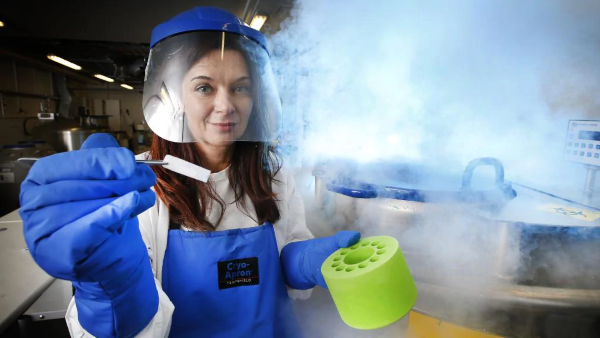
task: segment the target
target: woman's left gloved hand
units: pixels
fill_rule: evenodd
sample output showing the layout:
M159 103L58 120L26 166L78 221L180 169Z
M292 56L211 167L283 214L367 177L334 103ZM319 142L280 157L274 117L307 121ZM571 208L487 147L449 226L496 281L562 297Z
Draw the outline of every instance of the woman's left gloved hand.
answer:
M321 267L324 261L333 253L339 249L349 247L357 243L360 239L360 233L355 231L342 231L333 236L289 243L282 250L281 255L281 259L283 274L287 285L294 289L302 290L312 288L317 285L327 289L327 286L321 272Z

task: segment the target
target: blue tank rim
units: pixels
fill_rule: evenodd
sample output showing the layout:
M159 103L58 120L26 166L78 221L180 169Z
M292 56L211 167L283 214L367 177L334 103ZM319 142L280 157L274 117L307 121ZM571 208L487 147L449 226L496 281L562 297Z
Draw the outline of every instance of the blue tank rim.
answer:
M500 187L483 190L470 190L440 191L400 188L402 187L380 186L359 181L337 180L334 179L326 184L326 190L353 198L363 199L384 198L399 200L418 202L430 202L434 203L447 202L456 202L469 204L488 203L494 204L501 203L516 197L516 192L512 187L510 183L506 182Z

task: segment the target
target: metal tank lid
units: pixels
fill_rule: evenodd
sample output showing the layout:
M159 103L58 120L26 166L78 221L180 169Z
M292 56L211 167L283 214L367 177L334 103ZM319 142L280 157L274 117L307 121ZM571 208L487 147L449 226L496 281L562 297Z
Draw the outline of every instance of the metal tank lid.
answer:
M345 169L341 172L334 173L326 187L330 191L355 198L387 198L410 201L423 202L452 203L471 203L475 204L488 203L503 203L517 196L510 183L504 180L504 172L502 164L498 160L491 158L482 158L471 161L463 171L450 170L446 168L436 167L420 164L381 162L365 164L344 164ZM475 169L483 165L492 165L495 170L495 176L478 175L474 174Z
M518 197L499 212L486 216L491 220L502 222L510 223L538 232L558 232L567 231L569 235L573 235L583 233L580 231L593 231L587 235L600 239L600 210L565 199L561 197L528 188L515 183L515 188L518 192ZM560 229L567 227L571 230Z

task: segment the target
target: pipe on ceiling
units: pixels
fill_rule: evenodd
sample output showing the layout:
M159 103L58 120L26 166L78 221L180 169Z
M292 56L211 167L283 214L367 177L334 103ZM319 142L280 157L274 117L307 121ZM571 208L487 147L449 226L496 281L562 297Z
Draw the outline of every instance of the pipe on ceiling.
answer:
M47 100L60 101L60 97L56 97L54 96L37 94L20 92L10 91L0 90L0 95L11 97L29 98Z
M4 49L0 48L0 55L4 55L35 67L36 68L58 73L63 74L72 79L82 82L91 84L95 84L98 82L93 78L67 70L66 67L62 67L51 65L46 63L11 51Z
M251 13L249 13L250 15L250 17L248 21L249 21L248 23L249 25L256 12L259 4L260 2L260 0L257 0L255 5Z
M246 3L243 14L242 19L245 23L248 23L246 19L248 13L249 7L251 0L247 0Z

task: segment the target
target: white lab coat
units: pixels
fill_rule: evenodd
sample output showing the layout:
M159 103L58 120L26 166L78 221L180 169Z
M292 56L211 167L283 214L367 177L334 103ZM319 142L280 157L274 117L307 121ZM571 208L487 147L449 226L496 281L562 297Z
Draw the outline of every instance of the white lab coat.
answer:
M154 273L156 286L159 294L159 305L158 310L153 319L143 331L139 333L136 337L151 338L167 337L169 333L174 306L162 289L162 269L167 243L169 227L169 216L167 207L157 198L155 205L138 216L140 230L148 251ZM274 224L275 235L279 251L289 242L314 238L306 226L304 204L299 194L296 190L294 179L290 172L283 168L275 177L280 183L273 183L273 189L279 200L278 204L281 217L279 221ZM258 225L253 220L242 213L233 204L227 207L223 218L217 230L224 230L236 228L244 228ZM217 193L227 203L233 201L233 192L228 182L226 170L211 175L210 180L215 186ZM91 335L82 328L78 320L76 304L73 297L67 311L66 318L70 333L72 337L91 337ZM309 296L310 292L289 289L290 297L295 298L305 298ZM214 220L215 215L221 210L209 210L209 220ZM254 209L248 199L247 205L250 212L255 215ZM145 153L137 156L138 159L145 159L149 156Z

